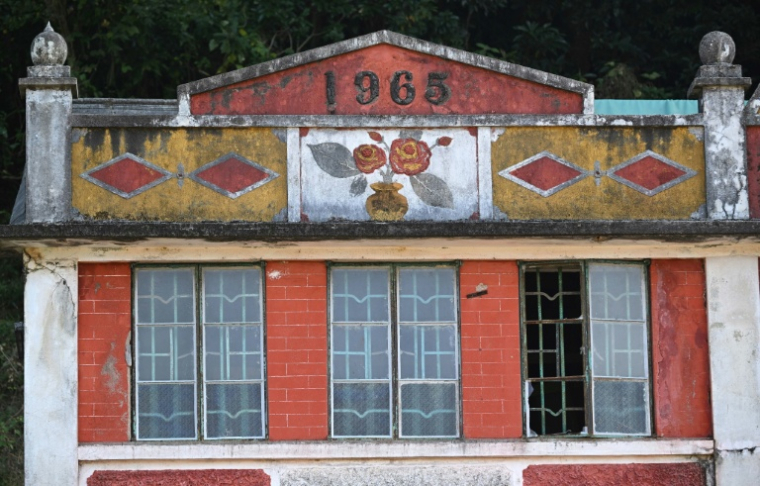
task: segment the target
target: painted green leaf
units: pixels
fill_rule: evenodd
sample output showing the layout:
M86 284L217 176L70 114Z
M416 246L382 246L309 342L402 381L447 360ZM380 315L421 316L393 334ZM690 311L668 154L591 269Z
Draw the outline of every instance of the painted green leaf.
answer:
M366 178L362 173L352 181L350 189L350 195L355 197L363 194L366 190L368 183Z
M329 142L321 144L307 145L311 150L317 165L325 172L334 177L341 178L345 178L360 174L360 172L356 166L351 151L343 145L336 143Z
M419 198L426 204L431 206L450 209L454 207L453 196L445 181L435 175L427 173L421 173L410 177L412 189Z

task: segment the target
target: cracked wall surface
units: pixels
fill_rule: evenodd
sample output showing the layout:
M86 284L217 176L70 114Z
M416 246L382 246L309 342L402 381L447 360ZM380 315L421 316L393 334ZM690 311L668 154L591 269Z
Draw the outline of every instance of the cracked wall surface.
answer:
M26 485L39 486L75 484L77 477L77 358L76 311L77 279L76 261L46 261L38 258L30 251L25 254L26 280L24 307L25 313L25 396L24 425Z

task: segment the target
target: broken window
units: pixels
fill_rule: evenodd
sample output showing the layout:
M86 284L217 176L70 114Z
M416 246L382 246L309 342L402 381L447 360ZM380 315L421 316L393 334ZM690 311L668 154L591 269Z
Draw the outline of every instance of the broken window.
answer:
M648 328L646 294L646 270L644 264L580 262L557 264L525 264L521 268L524 394L527 436L559 434L583 435L650 435Z
M331 415L331 436L338 438L359 437L410 438L459 437L459 369L458 302L456 269L449 267L366 266L362 267L334 266L330 271Z
M264 413L264 368L261 270L257 267L142 267L135 270L135 354L136 358L135 415L135 435L138 440L260 438L265 436Z

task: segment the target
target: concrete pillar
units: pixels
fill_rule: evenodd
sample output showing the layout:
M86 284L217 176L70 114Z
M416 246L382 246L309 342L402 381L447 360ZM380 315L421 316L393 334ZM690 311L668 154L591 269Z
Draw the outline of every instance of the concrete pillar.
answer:
M26 223L61 222L70 219L71 214L70 119L73 98L77 96L77 80L70 76L70 67L63 65L67 55L66 41L48 25L44 31L35 38L32 44L32 59L34 66L28 68L28 77L20 79L19 83L22 94L26 100Z
M38 261L26 255L25 262L27 272L24 306L25 323L24 356L25 375L24 402L25 484L29 486L56 486L77 484L78 464L78 432L77 333L76 329L77 303L77 266L75 261Z
M710 361L711 373L711 392L716 459L716 486L756 486L760 477L760 282L758 276L758 258L751 256L706 258L706 266Z
M720 220L733 219L749 219L745 139L745 131L742 122L745 89L751 84L751 78L742 77L741 66L732 64L735 52L734 42L729 35L721 32L711 32L704 36L700 44L699 52L703 64L699 69L696 77L689 89L689 96L699 96L705 127L706 213L708 219Z

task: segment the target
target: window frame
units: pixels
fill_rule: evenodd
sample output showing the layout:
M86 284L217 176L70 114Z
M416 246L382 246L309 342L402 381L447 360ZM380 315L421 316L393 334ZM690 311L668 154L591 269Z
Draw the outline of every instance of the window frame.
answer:
M131 294L132 302L130 351L132 359L130 374L131 408L131 440L137 442L179 442L261 440L268 440L268 400L266 320L266 284L265 274L266 261L256 262L200 262L178 263L132 263ZM163 269L172 270L187 269L191 271L193 278L193 331L195 351L194 376L194 438L161 438L139 437L138 380L138 371L139 361L137 332L138 325L138 272L146 270L160 270ZM260 326L261 358L261 380L247 380L242 382L260 381L261 386L261 413L262 435L251 437L208 437L206 416L207 394L205 343L206 326L204 312L205 279L204 271L216 269L255 269L259 271L259 296L260 322L256 324L238 324L242 326L251 325ZM216 384L219 380L213 380L211 384ZM219 325L219 323L210 323L207 325Z
M647 438L655 435L655 417L653 399L652 307L649 269L651 261L647 259L630 260L614 259L581 259L577 260L544 260L518 261L519 277L520 335L521 381L521 394L523 429L523 438L540 439L563 437L568 438L599 438L604 439L627 438ZM583 345L583 378L585 431L581 433L555 433L549 434L531 433L529 396L528 347L525 276L527 270L535 270L540 268L569 267L575 266L580 273L581 316L577 320L581 321ZM646 378L619 378L596 375L593 370L593 360L589 359L592 349L592 320L590 310L590 291L589 269L591 265L637 266L641 269L642 275L641 285L643 301L643 328L646 332L644 365L646 373ZM594 396L594 381L636 381L645 383L644 390L645 422L647 431L643 433L616 433L596 432L595 427Z
M358 440L386 440L390 441L403 440L461 440L463 433L461 334L460 272L461 262L369 262L365 263L335 262L327 261L327 341L328 363L328 402L329 440L345 441ZM334 405L334 389L333 316L333 273L334 269L385 269L388 275L389 346L390 430L390 435L343 436L335 434ZM455 358L456 379L424 380L400 379L400 361L401 355L399 338L401 321L399 314L400 295L399 290L400 270L406 268L438 268L451 269L453 273L454 306ZM438 382L455 382L456 435L448 436L401 436L401 387L403 381Z

